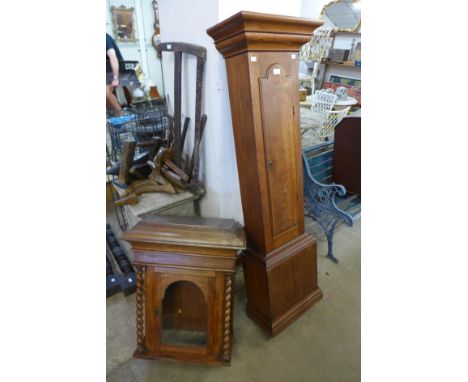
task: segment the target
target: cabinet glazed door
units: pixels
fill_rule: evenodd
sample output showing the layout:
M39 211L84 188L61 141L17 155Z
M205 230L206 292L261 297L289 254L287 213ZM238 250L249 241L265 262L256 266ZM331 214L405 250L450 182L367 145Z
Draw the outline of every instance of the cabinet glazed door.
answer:
M294 110L291 106L294 102L294 95L297 90L297 84L294 77L287 74L284 68L279 64L273 64L268 69L264 77L259 78L261 105L262 124L264 139L265 160L267 167L267 181L270 209L270 219L273 241L278 245L287 240L288 232L297 230L298 220L298 201L296 152L297 148Z
M213 307L214 293L214 278L202 275L186 274L183 269L179 272L169 269L148 266L145 276L146 280L145 286L146 312L145 320L146 328L146 345L150 352L163 355L167 354L181 354L187 351L193 355L204 355L213 353L214 345L213 331L214 319Z
M209 307L211 304L210 297L210 279L206 277L168 274L161 274L161 286L160 291L161 310L160 314L161 336L161 349L165 346L193 347L203 349L203 354L207 352L209 336L209 322L210 311Z

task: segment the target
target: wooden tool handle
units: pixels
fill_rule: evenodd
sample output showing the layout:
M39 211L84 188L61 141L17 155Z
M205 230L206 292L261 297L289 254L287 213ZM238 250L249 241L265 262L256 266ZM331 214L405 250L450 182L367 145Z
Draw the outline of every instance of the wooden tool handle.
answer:
M118 179L121 184L129 184L130 180L129 173L129 169L133 163L133 159L136 146L136 140L126 140L123 144L122 154L121 155L120 162L119 179Z
M162 173L167 180L185 190L187 189L188 184L176 174L171 171L167 166L163 166L161 169Z
M188 182L188 181L190 177L183 171L178 167L170 159L166 159L164 162L164 164L180 177L183 181Z

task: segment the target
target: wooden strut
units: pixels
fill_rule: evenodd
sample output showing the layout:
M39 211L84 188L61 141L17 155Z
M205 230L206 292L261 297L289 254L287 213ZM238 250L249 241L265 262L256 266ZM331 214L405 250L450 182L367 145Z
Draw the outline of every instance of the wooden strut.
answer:
M205 115L201 116L202 88L204 69L204 59L197 58L197 62L196 85L196 94L195 117L195 140L194 147L190 164L190 168L189 172L191 176L191 183L194 184L198 183L199 167L199 148L204 127L206 123L207 116Z
M199 148L201 141L202 136L207 119L207 115L203 115L200 121L198 127L196 124L195 137L195 142L191 159L190 163L190 167L188 172L191 174L191 179L190 184L198 184L199 166Z
M181 151L183 151L183 149L187 132L189 126L190 120L190 118L186 117L184 121L184 124L181 139Z
M144 322L144 281L143 274L145 267L141 265L136 265L136 317L137 339L137 352L144 352L146 348L145 345Z
M174 52L175 58L174 85L174 115L173 128L174 138L173 147L174 161L177 166L181 167L181 149L180 145L181 139L181 80L182 51L177 51L179 52Z
M230 362L231 356L231 340L230 335L231 331L232 305L232 275L225 275L224 305L224 318L223 339L222 358L224 362Z
M166 101L164 104L164 113L166 117L168 122L167 141L167 147L171 147L173 143L173 119L174 119L169 110L170 102L170 97L168 93L166 96Z

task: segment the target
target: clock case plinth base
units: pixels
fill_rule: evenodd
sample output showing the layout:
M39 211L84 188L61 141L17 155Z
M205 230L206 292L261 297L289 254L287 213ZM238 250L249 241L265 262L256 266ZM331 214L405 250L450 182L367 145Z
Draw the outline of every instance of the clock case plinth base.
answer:
M247 295L247 300L246 308L248 316L273 337L278 334L313 305L322 299L323 295L317 284L316 240L309 234L305 233L281 247L264 255L259 254L249 249L244 251L243 266Z

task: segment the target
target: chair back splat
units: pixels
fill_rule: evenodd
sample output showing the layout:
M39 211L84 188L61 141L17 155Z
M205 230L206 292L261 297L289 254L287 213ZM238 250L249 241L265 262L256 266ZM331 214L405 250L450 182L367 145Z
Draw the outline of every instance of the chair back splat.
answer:
M323 113L326 111L331 111L333 108L337 98L335 94L323 91L316 91L312 97L312 106L311 108L313 112L319 113Z

